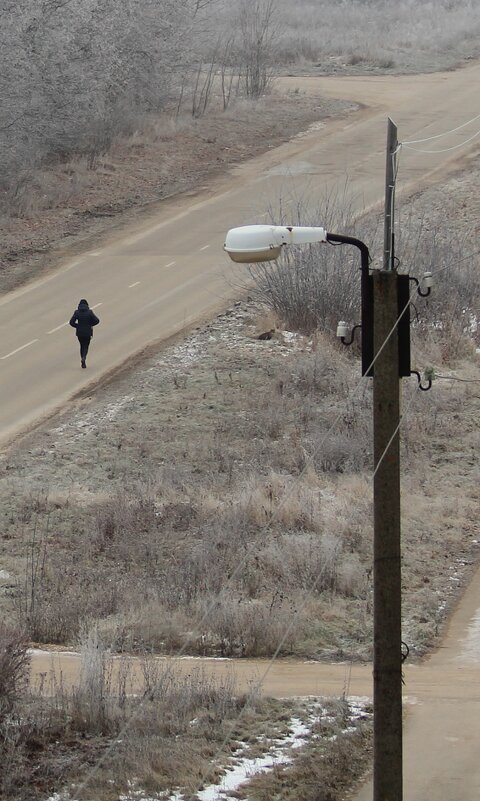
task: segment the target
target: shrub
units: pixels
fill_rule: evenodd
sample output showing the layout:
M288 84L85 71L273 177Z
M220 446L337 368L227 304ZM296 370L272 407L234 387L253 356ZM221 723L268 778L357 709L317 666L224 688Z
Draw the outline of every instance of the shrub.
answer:
M206 598L197 604L198 615L205 619L205 626L207 630L205 637L205 649L210 648L212 652L218 652L223 656L249 657L272 656L278 649L281 654L292 653L296 640L301 635L303 620L295 615L291 606L274 595L269 606L265 601L232 599L224 597L218 600Z
M27 643L24 632L13 628L0 621L0 725L7 715L13 710L18 699L23 693L27 685L30 661L27 651Z
M360 321L360 255L357 248L349 246L322 246L316 245L284 248L278 261L249 265L249 275L254 286L248 289L254 300L271 310L283 323L288 330L310 335L318 330L335 333L338 320L343 319L355 323ZM328 194L317 209L308 208L304 201L298 201L295 209L286 213L282 199L277 210L271 209L270 214L275 224L319 225L319 221L328 231L338 231L345 235L358 236L353 200L346 185L342 192ZM366 231L366 222L360 238L368 243L372 257L378 241L376 226Z
M455 234L450 228L446 229L437 221L430 223L423 217L418 219L413 215L402 221L402 234L398 244L398 251L401 261L401 270L421 279L424 272L429 271L433 273L433 287L430 295L425 299L417 297L413 288L411 296L414 306L411 314L413 341L415 346L436 352L436 358L443 364L450 363L472 353L471 339L478 337L478 318L477 299L480 294L480 275L478 254L474 252L475 246L469 237Z
M413 3L409 0L385 3L378 0L346 0L341 3L333 3L328 0L303 0L296 7L286 0L279 0L278 9L283 21L283 32L276 50L277 63L300 63L304 60L317 63L325 69L343 67L351 53L354 64L362 60L387 69L392 66L391 54L395 52L395 64L400 70L436 69L439 62L455 66L462 57L478 54L478 39L479 21L475 0L437 0L435 6L436 14L432 17L430 3ZM388 26L388 36L382 36Z

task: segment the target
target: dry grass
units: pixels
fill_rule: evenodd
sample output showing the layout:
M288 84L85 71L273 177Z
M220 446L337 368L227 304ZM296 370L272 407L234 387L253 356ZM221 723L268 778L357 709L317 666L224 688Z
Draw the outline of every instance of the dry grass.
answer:
M462 0L453 4L448 0L438 0L433 16L431 4L402 0L394 3L389 0L369 0L360 4L350 0L339 5L323 0L319 2L304 0L294 9L284 0L279 1L279 10L284 27L282 37L276 51L279 64L300 65L304 69L312 63L325 72L350 71L354 69L376 71L429 71L449 68L468 58L478 56L478 36L480 17L477 5L473 0Z
M245 705L249 703L249 714L244 721L245 729L254 732L271 713L274 707L252 695L249 699L237 697L231 678L217 683L200 670L192 670L189 675L180 676L147 658L143 664L143 676L132 677L129 663L112 659L101 646L96 629L84 631L81 642L82 668L78 685L67 688L52 675L43 677L41 687L16 696L8 717L0 721L0 749L2 757L1 789L2 799L20 801L39 799L70 782L75 782L75 797L83 799L109 799L130 788L133 775L141 786L159 791L198 786L198 776L208 781L218 768L209 766L213 754L221 765L235 740L229 733ZM227 752L222 749L224 741L228 746Z

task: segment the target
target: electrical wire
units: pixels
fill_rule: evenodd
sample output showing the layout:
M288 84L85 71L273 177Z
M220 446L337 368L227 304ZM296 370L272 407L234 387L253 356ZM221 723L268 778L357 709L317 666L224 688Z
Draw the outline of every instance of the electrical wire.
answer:
M384 450L380 456L376 465L373 474L372 479L374 479L376 475L378 470L382 463L394 439L398 433L400 429L402 423L406 417L415 398L417 394L420 391L418 383L412 393L408 403L404 411L400 417L399 421L388 442Z
M422 139L412 140L408 140L403 143L405 145L409 145L418 144L434 140L448 135L456 132L462 129L472 123L480 119L480 113L473 118L462 124L456 127L445 132L427 137Z
M480 379L467 379L454 376L439 375L435 372L433 381L434 380L440 379L453 381L465 383L480 383Z
M449 152L460 148L472 141L480 135L480 129L470 137L462 142L447 148L439 149L438 150L422 149L414 147L406 143L401 143L401 146L410 150L421 153L430 154L440 154Z

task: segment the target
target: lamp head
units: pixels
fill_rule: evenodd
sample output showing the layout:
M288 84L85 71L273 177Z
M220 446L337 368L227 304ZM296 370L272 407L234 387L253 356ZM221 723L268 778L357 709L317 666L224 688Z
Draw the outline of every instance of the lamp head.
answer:
M235 263L248 263L268 261L278 259L282 246L288 244L302 244L326 241L326 233L324 229L319 227L310 227L263 225L251 225L230 229L227 234L224 249Z

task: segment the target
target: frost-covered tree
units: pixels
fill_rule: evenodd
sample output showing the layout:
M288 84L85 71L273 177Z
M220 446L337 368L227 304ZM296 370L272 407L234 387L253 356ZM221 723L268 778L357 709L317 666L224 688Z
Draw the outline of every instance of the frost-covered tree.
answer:
M0 184L4 189L21 176L21 172L47 158L57 158L75 152L96 151L106 145L114 132L129 128L142 112L160 110L173 90L180 71L184 71L195 26L201 26L206 4L192 0L44 0L0 0L0 89L1 105L0 128Z

